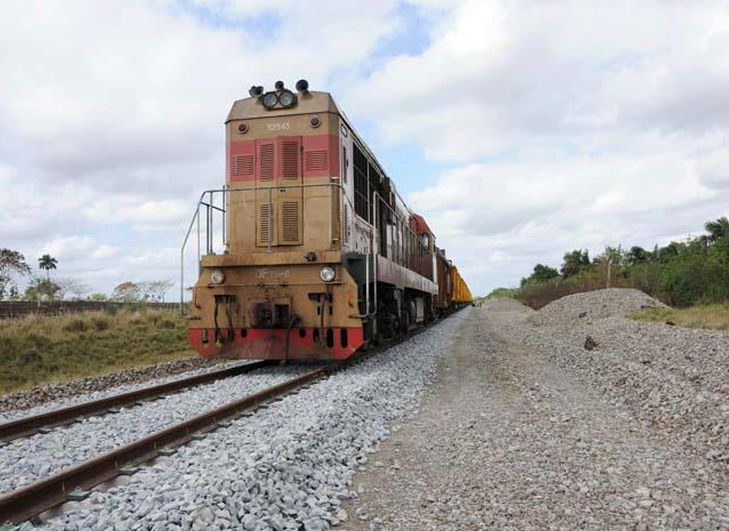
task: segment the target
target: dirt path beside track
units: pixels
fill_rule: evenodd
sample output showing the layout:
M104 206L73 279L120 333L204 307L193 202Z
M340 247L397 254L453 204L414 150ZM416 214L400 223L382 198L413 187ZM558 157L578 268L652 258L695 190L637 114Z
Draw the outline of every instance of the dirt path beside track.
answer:
M365 464L366 470L354 478L359 497L344 505L350 518L342 527L351 531L371 529L416 530L512 529L729 529L729 474L726 462L707 459L703 451L694 451L672 433L654 428L618 401L608 399L605 394L565 366L555 364L537 348L519 341L514 327L530 327L527 310L512 301L494 301L470 312L440 369L438 380L429 390L417 412Z

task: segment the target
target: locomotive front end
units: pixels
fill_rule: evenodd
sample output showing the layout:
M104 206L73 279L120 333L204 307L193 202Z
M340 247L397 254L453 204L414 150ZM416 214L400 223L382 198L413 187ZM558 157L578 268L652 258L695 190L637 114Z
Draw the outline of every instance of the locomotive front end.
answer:
M225 256L217 257L203 257L203 274L194 291L193 307L199 319L193 321L188 333L190 344L202 355L208 357L226 356L247 359L341 359L349 357L364 342L362 327L357 315L357 285L345 270L336 264L294 264L241 266ZM203 279L207 273L209 280Z
M198 209L198 221L205 216L208 234L216 213L222 218L216 229L222 232L223 246L218 251L210 244L199 259L200 275L193 289L188 334L190 343L202 356L253 359L342 359L351 356L364 342L357 283L341 262L349 228L352 198L346 182L346 151L348 128L329 93L309 91L307 83L300 81L294 93L278 81L274 90L265 93L261 87L251 87L251 97L235 102L226 122L227 177L225 187L217 192L219 199L216 204L212 191L207 201L203 195L204 215Z

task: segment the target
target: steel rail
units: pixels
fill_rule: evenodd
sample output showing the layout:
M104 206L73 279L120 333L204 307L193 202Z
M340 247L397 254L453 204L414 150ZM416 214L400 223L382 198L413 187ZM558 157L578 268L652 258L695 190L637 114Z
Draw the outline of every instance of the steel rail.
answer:
M67 501L69 493L76 489L89 489L120 474L122 467L134 465L163 455L165 449L179 446L193 439L193 435L213 430L219 423L232 419L247 410L328 375L341 368L342 363L334 366L317 369L283 383L231 402L173 426L140 439L102 455L69 468L51 476L0 497L0 523L9 522L17 524L25 521Z
M99 456L71 467L39 481L0 497L0 525L6 522L19 524L69 501L69 495L76 489L88 490L121 474L122 468L136 465L166 454L166 450L180 446L192 440L196 434L203 434L213 430L249 410L294 390L305 386L319 379L327 377L349 366L358 364L374 355L387 350L425 331L441 320L435 320L403 336L332 365L317 369L283 383L231 402Z
M187 388L221 379L235 376L279 363L275 360L263 360L256 362L244 364L173 381L78 404L60 409L22 418L9 422L0 425L0 441L8 441L32 434L41 429L67 424L77 419L102 414L113 408L117 408L175 392Z

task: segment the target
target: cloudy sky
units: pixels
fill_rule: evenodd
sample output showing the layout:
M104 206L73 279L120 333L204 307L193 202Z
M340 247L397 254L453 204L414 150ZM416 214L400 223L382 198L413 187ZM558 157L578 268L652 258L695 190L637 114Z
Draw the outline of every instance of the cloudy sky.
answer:
M527 0L302 1L274 0L51 1L3 0L0 13L0 246L22 251L32 264L45 251L59 259L59 276L81 279L95 289L109 292L122 280L177 279L179 247L199 192L224 181L224 120L232 100L246 96L249 85L308 78L313 89L331 91L414 207L426 215L439 240L478 293L518 282L538 261L557 266L564 251L579 247L598 252L606 245L662 243L700 231L703 222L729 213L729 2L692 0L633 1Z

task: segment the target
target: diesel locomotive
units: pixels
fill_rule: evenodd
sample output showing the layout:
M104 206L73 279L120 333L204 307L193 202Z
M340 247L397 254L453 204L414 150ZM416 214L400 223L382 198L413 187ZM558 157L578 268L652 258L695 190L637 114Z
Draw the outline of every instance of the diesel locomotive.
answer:
M436 245L435 236L423 217L410 210L373 154L329 93L310 90L307 81L301 79L291 91L280 80L270 92L253 85L248 97L234 102L226 121L226 184L222 189L203 192L186 243L197 227L199 278L192 289L188 334L189 342L202 356L253 359L345 359L368 343L407 334L409 330L471 302L471 293L454 265Z

